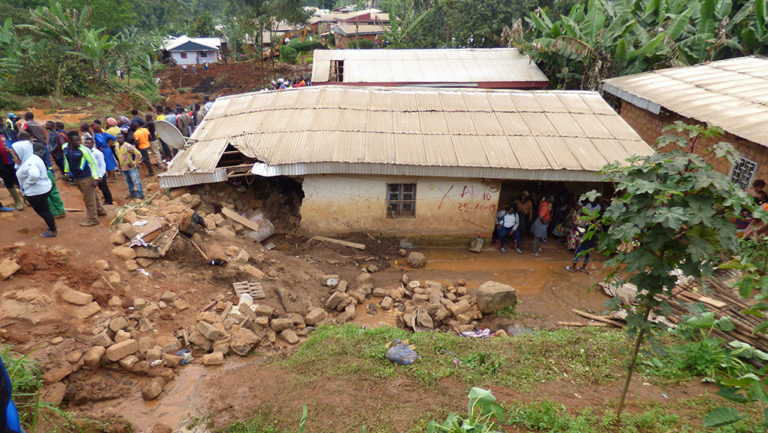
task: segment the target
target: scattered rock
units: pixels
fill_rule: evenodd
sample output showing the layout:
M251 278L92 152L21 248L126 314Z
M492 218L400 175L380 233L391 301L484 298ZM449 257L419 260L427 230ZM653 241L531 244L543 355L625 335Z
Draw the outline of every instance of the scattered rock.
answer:
M137 311L140 311L146 307L148 303L145 299L141 298L135 298L133 302L134 309Z
M172 428L164 424L160 423L156 424L152 427L151 433L171 433L173 432Z
M229 344L230 349L236 354L242 356L246 356L257 343L259 339L256 334L249 330L244 328L237 327L232 331Z
M286 329L279 333L281 338L291 345L299 343L299 339L295 332L291 329Z
M293 328L294 324L293 319L289 318L276 318L271 320L270 327L276 332L280 332L286 329Z
M109 271L110 267L109 263L105 260L101 259L94 262L94 263L97 269L105 271Z
M331 310L335 310L339 306L342 301L346 300L347 296L346 294L337 291L332 294L326 302L326 308Z
M146 268L150 266L154 263L154 259L150 258L136 258L135 261L138 266L144 268Z
M101 346L92 346L86 353L83 358L84 364L90 368L94 369L98 368L104 355L105 355L106 351L105 347Z
M4 280L8 278L15 273L21 268L19 264L14 260L10 259L4 259L0 264L0 280Z
M468 311L471 307L471 306L468 301L464 300L462 300L452 305L448 308L453 315L457 316Z
M265 274L260 270L254 266L252 265L246 265L242 267L242 270L246 273L259 280L264 278Z
M108 305L112 307L122 307L122 299L118 296L114 295L110 297L108 301Z
M55 345L61 344L64 340L63 337L59 336L57 336L50 340L50 344Z
M481 253L483 248L484 240L481 238L474 238L471 242L470 244L469 251L476 253Z
M41 378L45 384L49 384L59 382L65 378L72 373L72 366L67 366L65 367L55 368L47 371L43 374Z
M393 299L389 296L387 296L382 299L380 305L383 310L390 310L393 306Z
M122 317L117 317L113 319L112 319L109 324L109 328L114 332L116 332L120 330L124 330L128 325L127 321Z
M203 358L203 365L208 366L214 366L223 364L224 355L218 351L213 353L204 355Z
M315 326L321 322L326 319L327 315L325 311L321 308L315 308L311 309L305 317L305 323L310 326Z
M137 363L139 362L139 358L135 355L130 355L118 361L118 364L123 368L127 370L132 370Z
M113 232L109 237L109 240L112 244L117 246L122 245L126 242L126 238L124 234L119 231L115 231L117 232Z
M101 310L99 306L96 302L92 302L85 306L76 309L75 313L75 317L81 320L87 319L95 314L99 313Z
M205 252L209 259L214 260L221 260L226 261L229 259L226 253L225 249L221 244L217 243L208 243L205 247Z
M118 343L131 339L131 333L127 332L126 331L121 329L122 330L118 330L115 334L115 342Z
M247 251L243 250L240 250L237 254L234 259L234 262L240 264L245 264L249 262L250 256Z
M165 366L169 368L177 368L180 366L181 360L184 359L180 356L172 355L173 354L164 353L162 356L164 366Z
M83 352L79 350L76 350L69 353L65 356L65 360L70 364L74 364L78 363L83 356Z
M365 272L360 274L356 277L355 281L358 286L366 284L373 284L373 276L369 273Z
M133 272L134 271L138 270L140 266L136 260L130 259L132 260L126 260L124 263L126 270Z
M164 291L160 298L162 301L169 302L169 303L175 301L178 297L176 293L172 291Z
M41 391L40 398L42 402L54 405L59 405L63 400L65 396L66 392L66 384L59 382L57 382L44 387Z
M135 252L132 248L128 247L124 247L120 246L121 247L116 247L112 249L112 253L116 256L123 260L130 260L135 258Z
M146 360L150 362L150 363L154 361L159 360L162 358L162 351L160 347L159 346L155 346L147 351L145 358Z
M112 340L107 332L103 331L93 336L91 341L92 345L96 346L107 347L111 346L113 344Z
M199 321L196 328L207 340L216 341L221 339L225 336L225 331L220 323L212 324L203 321Z
M164 388L165 383L162 378L153 378L148 381L142 387L142 396L144 400L152 400L158 397L162 392Z
M130 223L126 222L119 225L118 228L119 232L123 235L125 239L131 239L138 234L138 232L134 226ZM127 221L125 218L123 219Z
M422 268L427 264L427 260L424 254L419 252L411 252L407 258L408 265L413 268Z
M517 305L517 297L515 289L508 285L492 281L488 281L479 286L475 292L476 300L478 308L481 313L489 313L511 306Z
M195 330L190 333L188 340L189 342L199 347L205 351L209 351L213 344L213 342L204 337L201 333Z
M62 299L67 302L74 305L83 306L88 304L93 301L93 295L77 291L72 289L67 289L62 294Z
M106 349L106 356L109 361L115 362L125 357L133 354L138 351L138 343L135 339L130 339L113 345Z

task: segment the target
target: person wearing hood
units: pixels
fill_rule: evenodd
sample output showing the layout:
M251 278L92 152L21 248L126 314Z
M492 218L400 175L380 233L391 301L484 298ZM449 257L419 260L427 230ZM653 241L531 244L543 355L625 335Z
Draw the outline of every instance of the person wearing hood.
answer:
M54 217L50 210L48 202L48 196L52 188L52 184L47 174L47 168L41 158L34 154L33 145L29 140L30 136L25 131L19 134L20 141L14 142L14 150L18 157L20 162L16 170L16 175L19 182L22 194L26 197L31 206L38 215L44 220L48 227L48 231L41 233L43 237L57 237L57 230Z

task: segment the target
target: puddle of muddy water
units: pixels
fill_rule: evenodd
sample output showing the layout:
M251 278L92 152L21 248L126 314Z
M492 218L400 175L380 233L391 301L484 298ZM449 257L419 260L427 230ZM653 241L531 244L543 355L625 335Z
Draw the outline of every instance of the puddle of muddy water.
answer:
M207 401L207 393L198 391L198 385L207 373L205 368L201 365L189 365L180 369L179 374L168 384L159 398L152 401L144 401L138 388L137 392L116 402L107 401L94 404L92 413L121 416L133 424L135 432L150 432L154 425L160 423L165 424L176 430L183 427L195 416L199 416L204 408Z

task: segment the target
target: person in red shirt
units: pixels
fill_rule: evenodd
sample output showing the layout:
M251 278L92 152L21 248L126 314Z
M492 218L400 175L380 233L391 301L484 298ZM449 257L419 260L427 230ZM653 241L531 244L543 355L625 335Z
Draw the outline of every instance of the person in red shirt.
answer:
M532 252L535 256L540 256L540 243L546 243L548 228L549 223L551 219L551 207L554 197L550 195L543 198L538 207L537 217L532 226L532 231L534 236Z
M2 179L5 186L15 201L16 210L23 210L23 204L15 188L18 183L15 173L13 160L9 150L6 147L4 138L0 134L0 178ZM0 202L0 212L12 212L15 208L3 206Z
M150 176L154 175L149 153L151 145L150 144L150 131L146 128L137 124L133 124L133 135L137 149L138 149L142 156L142 161L146 167Z

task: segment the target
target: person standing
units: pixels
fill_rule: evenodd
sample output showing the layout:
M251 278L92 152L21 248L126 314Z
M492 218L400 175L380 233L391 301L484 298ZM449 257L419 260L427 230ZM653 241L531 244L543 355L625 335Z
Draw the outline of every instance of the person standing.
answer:
M142 126L144 122L137 109L131 109L131 114L133 117L130 122L130 126L132 129L135 125Z
M184 137L189 137L191 134L191 128L193 123L193 119L183 108L179 108L177 112L176 125L177 127Z
M108 174L110 179L114 180L116 179L115 171L117 168L117 163L111 147L115 140L115 136L107 133L103 132L101 126L95 123L90 126L93 133L93 136L96 147L103 155L106 166L106 171Z
M6 145L10 146L11 145L18 140L18 135L19 129L17 124L18 118L13 112L9 112L5 124L4 134Z
M534 256L540 256L540 243L546 243L547 234L549 223L551 219L551 203L553 200L553 196L545 196L541 201L538 208L537 217L532 226L531 230L534 236L532 252Z
M48 145L38 140L32 141L33 151L43 162L46 167L46 174L51 182L51 189L47 197L49 209L54 218L64 218L66 214L65 208L56 184L51 161L51 154ZM29 140L31 137L29 132L25 131L21 131L18 136L20 140ZM52 131L51 136L55 139L55 135ZM48 122L46 122L46 129L48 129Z
M84 140L84 144L91 152L97 165L99 181L98 187L101 190L104 197L104 205L113 205L113 198L108 186L106 164L104 159L104 155L94 144L94 139L90 137L86 137Z
M520 221L519 229L521 233L527 232L529 228L533 211L532 203L529 197L529 193L527 191L523 191L520 198L514 201L514 203L517 207Z
M90 226L99 225L98 216L104 216L106 213L97 196L96 189L99 183L98 174L98 168L92 154L85 146L81 145L79 132L73 130L68 132L69 143L64 147L65 161L65 173L75 181L82 194L86 208L87 220L79 224L82 226Z
M5 145L5 139L0 135L0 179L2 179L5 186L14 200L17 210L23 209L23 205L19 196L15 189L17 181L14 169L14 162L9 150ZM14 211L14 207L9 207L3 206L0 202L0 212L10 212ZM21 209L18 209L20 205Z
M142 154L133 145L126 143L122 134L118 134L117 138L116 153L119 164L128 186L129 194L125 199L139 198L143 199L144 197L142 185L137 166L142 160Z
M45 129L38 123L34 119L34 114L31 112L26 112L24 116L25 124L24 122L23 129L30 134L33 141L37 141L41 144L46 145L47 141Z
M587 229L587 234L580 243L574 254L573 264L564 267L571 272L580 271L589 274L587 267L591 257L591 253L597 246L597 233L594 225L590 225L589 229ZM578 263L582 256L584 257L582 268L578 268Z
M136 125L133 131L133 137L137 148L141 154L143 162L147 168L149 176L154 176L154 172L152 166L149 153L150 147L150 143L149 138L150 134L148 129L140 126Z
M14 149L20 161L18 168L16 170L16 175L19 181L21 191L37 214L44 220L48 228L48 230L40 234L44 237L56 237L58 232L56 226L54 217L51 213L48 203L48 195L52 189L52 184L47 173L48 170L43 161L39 156L35 155L32 144L29 140L25 140L15 142Z
M160 143L156 134L156 126L153 117L153 113L146 113L144 126L150 133L149 137L150 143L150 148L151 152L155 159L156 165L158 168L162 168L164 165L161 149Z
M520 246L518 229L519 225L519 218L516 207L512 204L507 210L498 220L497 223L498 238L500 243L500 252L505 253L504 243L508 234L515 233L516 250L518 253L522 253L519 247Z

